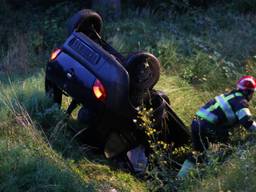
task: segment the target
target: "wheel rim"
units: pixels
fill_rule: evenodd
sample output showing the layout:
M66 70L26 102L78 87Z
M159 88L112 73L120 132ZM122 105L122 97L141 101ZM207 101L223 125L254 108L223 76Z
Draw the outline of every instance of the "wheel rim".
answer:
M143 64L139 65L136 66L135 70L139 72L135 75L134 80L136 81L133 83L138 83L143 87L147 87L151 84L151 80L153 76L152 69L151 71L150 65L147 60Z

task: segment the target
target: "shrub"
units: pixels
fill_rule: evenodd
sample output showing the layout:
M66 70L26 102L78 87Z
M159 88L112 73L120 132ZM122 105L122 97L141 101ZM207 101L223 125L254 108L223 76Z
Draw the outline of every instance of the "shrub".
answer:
M6 0L6 4L7 3L13 7L16 8L21 8L21 7L29 4L35 6L42 6L49 7L56 4L57 3L59 3L64 1L66 0L28 0L24 1L20 0Z
M12 40L9 46L9 48L1 64L0 65L0 70L6 73L8 73L10 74L14 72L19 73L27 73L30 67L31 67L29 63L29 53L28 46L26 42L26 37L22 35L17 35L15 40Z
M233 0L232 5L233 3L232 7L236 10L237 10L242 13L256 13L256 0Z

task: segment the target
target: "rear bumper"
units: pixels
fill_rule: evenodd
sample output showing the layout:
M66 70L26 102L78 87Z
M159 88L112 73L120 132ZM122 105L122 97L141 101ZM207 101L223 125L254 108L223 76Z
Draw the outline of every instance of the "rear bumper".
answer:
M96 79L95 75L88 70L84 67L77 61L62 51L54 61L48 63L46 71L46 79L53 83L61 90L77 100L77 101L82 103L87 106L93 107L100 106L104 107L104 104L97 101L92 92L92 87Z
M123 116L129 116L135 112L134 107L130 104L129 95L129 78L127 72L120 64L116 63L117 61L102 57L99 62L96 68L90 67L87 68L88 65L83 64L67 52L67 48L59 54L56 59L48 63L46 70L46 79L58 87L58 88L72 97L78 102L83 104L84 106L97 110L104 108L105 109L110 110ZM94 84L97 79L101 81L107 92L107 99L103 102L99 100L94 96L92 88Z

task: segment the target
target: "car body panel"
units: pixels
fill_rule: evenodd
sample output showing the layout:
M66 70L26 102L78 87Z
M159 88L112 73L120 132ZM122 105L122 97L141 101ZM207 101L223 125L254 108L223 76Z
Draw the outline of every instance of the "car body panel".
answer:
M129 77L128 73L122 65L111 55L90 39L84 34L73 32L66 41L63 46L61 52L54 61L49 62L46 76L69 95L87 106L90 105L103 106L110 110L117 112L126 116L136 111L131 104L129 98ZM107 97L103 104L102 101L96 99L92 93L93 84L96 79L100 80L105 88L107 93ZM54 70L54 74L50 72Z

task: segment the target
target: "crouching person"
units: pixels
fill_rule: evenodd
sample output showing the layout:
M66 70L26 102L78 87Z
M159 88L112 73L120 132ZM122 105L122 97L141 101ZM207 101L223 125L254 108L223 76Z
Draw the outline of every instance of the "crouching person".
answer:
M228 133L230 128L236 126L234 125L240 124L244 127L249 131L256 131L256 123L251 119L251 115L248 102L251 100L256 89L256 81L254 77L250 76L242 76L237 83L236 88L229 93L220 95L211 100L197 111L196 116L191 125L192 139L192 149L193 151L189 158L184 162L177 176L179 178L185 177L188 173L195 165L196 161L197 161L193 154L202 154L201 158L205 152L208 148L210 142L216 143L219 142L226 142L228 139Z

